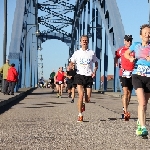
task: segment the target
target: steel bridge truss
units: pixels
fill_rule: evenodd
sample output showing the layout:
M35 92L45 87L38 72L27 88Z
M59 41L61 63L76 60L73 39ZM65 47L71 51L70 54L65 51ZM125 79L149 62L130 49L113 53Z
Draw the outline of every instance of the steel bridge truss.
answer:
M19 72L20 79L18 84L18 88L23 87L33 87L37 84L38 80L38 48L42 46L40 45L47 40L51 39L55 39L60 40L68 45L69 49L68 60L74 52L74 50L79 49L81 35L88 35L92 44L92 48L96 53L99 60L99 67L96 75L95 84L95 89L97 90L101 89L101 73L103 67L104 77L104 83L103 90L106 91L107 89L107 79L108 65L109 55L113 55L114 58L116 49L123 45L124 30L121 19L118 7L115 0L112 1L108 0L76 0L75 5L71 4L72 0L48 0L42 3L38 3L38 0L21 0L23 1L17 0L17 3L13 25L12 38L9 51L9 58L11 62L15 62L17 68ZM114 70L114 91L118 91L117 81L118 83L118 68L115 68L113 64ZM42 31L39 36L34 33L39 30L39 24L46 26L49 30ZM44 16L38 16L38 10L45 12L48 15ZM71 25L72 29L69 33L65 31L66 26L67 27ZM67 13L74 12L73 18L68 17ZM108 45L110 46L112 54L108 54ZM104 65L102 68L102 61Z

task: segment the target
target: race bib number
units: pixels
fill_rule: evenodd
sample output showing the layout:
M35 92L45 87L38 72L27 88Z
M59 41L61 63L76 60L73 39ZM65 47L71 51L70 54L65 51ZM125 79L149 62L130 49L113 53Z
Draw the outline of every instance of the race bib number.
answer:
M130 78L132 74L132 71L128 71L126 70L124 71L123 72L123 76L122 74L123 77Z
M143 76L150 77L150 67L148 66L146 66L138 65L137 70L137 74Z
M59 81L59 84L62 84L62 81Z
M89 74L87 73L91 72L90 64L91 60L91 58L80 58L79 66L82 73L83 71L85 74Z

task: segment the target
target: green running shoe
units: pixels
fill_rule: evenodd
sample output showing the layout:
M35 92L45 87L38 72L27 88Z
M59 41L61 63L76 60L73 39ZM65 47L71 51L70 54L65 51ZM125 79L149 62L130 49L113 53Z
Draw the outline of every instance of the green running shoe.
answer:
M58 99L60 95L58 94L60 93L57 93L57 97Z
M148 134L148 130L144 127L143 129L141 126L139 120L137 122L137 126L136 135L141 136L147 136Z
M141 136L142 135L142 131L141 126L139 120L137 120L137 126L136 135Z
M142 136L147 136L148 135L148 131L145 127L141 129L142 131Z

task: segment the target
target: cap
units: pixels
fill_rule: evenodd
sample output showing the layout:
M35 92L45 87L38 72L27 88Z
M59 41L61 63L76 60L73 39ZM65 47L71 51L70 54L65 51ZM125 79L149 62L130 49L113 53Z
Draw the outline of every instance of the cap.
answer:
M125 35L124 40L126 40L126 41L130 39L130 40L134 39L132 37L132 35Z

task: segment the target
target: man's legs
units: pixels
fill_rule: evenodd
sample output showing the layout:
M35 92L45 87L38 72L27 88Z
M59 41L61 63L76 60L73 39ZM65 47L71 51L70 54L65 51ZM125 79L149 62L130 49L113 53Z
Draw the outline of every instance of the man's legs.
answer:
M57 97L59 97L59 84L57 82L56 85Z
M4 79L2 81L2 87L3 93L6 93L7 91L6 87L7 81L8 80Z
M55 88L54 79L51 79L51 83L49 84L51 84L52 92L54 92L54 86Z
M148 100L150 97L150 93L145 93L143 88L138 88L136 91L137 96L138 100L138 120L137 124L138 122L138 127L136 131L136 134L139 135L148 135L148 132L145 126L146 126L146 113Z
M72 96L71 94L72 99L71 103L74 103L75 93L75 86L73 84L72 89Z
M61 84L58 84L58 93L60 97L61 94Z
M11 95L15 95L14 94L15 83L16 84L15 82L11 82Z
M148 132L145 126L146 126L146 113L148 100L150 97L150 82L149 77L142 76L138 75L133 75L132 80L133 85L136 92L136 93L138 100L138 119L137 124L138 126L136 132L137 135L147 136L148 134Z
M128 84L128 106L130 102L130 101L133 88L132 81L132 77L130 78L128 78L129 83Z
M78 122L82 122L83 120L82 112L83 98L83 86L81 85L77 85L77 90L79 95L78 102L77 104L78 108L79 115L77 116L79 116L78 121Z
M132 78L120 77L120 80L123 91L122 102L123 106L124 116L125 120L129 120L130 116L129 112L128 111L128 107L131 96L132 88L133 90L132 82Z
M63 82L60 86L60 96L62 96L64 84Z
M125 114L127 112L128 104L128 87L123 87L123 92L122 101L124 109Z
M4 89L3 93L5 94L9 94L9 90L11 89L8 89L9 85L9 82L6 80L4 80L4 87L3 91Z
M86 103L90 102L91 95L92 91L92 88L85 88L85 102L88 102Z
M54 92L55 86L54 82L53 84L52 82L51 89L52 87L52 92Z
M71 98L71 91L72 87L71 83L69 83L67 84L68 94L68 98Z

